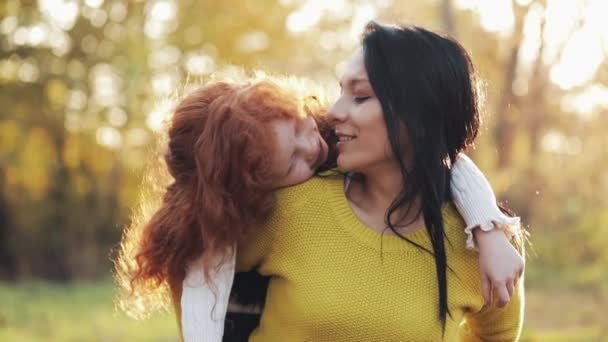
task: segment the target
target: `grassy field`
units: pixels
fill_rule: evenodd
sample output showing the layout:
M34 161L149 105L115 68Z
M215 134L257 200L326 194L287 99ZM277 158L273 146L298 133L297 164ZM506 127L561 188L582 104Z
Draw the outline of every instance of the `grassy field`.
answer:
M174 317L170 314L158 314L145 321L134 321L121 314L114 311L112 300L112 285L108 283L83 283L71 285L55 285L47 283L0 284L0 341L177 341L177 327ZM606 305L605 298L599 298L590 291L584 291L549 289L529 289L527 295L526 320L522 341L554 342L589 341L608 341L608 322L605 318L604 309Z
M136 321L114 311L112 299L112 285L108 282L99 284L91 283L83 283L75 285L55 285L47 283L31 283L16 285L0 284L0 341L149 341L177 341L177 324L173 315L167 314L158 314L145 321Z

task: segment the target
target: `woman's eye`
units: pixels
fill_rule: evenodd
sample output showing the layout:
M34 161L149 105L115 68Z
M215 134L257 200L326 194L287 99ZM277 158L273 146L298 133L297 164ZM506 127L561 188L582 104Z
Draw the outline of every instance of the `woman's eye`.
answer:
M371 97L368 96L366 97L354 97L354 102L358 104L359 104L363 103Z

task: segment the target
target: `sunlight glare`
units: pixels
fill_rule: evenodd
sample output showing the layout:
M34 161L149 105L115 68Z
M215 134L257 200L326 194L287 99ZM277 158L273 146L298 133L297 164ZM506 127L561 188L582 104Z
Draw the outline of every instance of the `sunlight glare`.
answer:
M96 137L97 143L103 146L113 149L119 148L122 144L122 137L119 131L115 128L105 126L107 127L101 127L96 130Z
M608 12L608 1L604 0L590 0L588 5L585 11L585 17L587 25L595 31L598 32L605 45L608 53L608 26L606 23L606 15Z
M597 34L587 27L576 33L568 43L559 62L551 68L550 76L552 81L562 88L567 89L581 85L591 79L602 62L603 58L603 51Z
M602 110L608 110L608 87L596 84L588 87L583 91L576 94L571 94L563 98L561 102L561 106L563 110L577 113L584 118L594 118Z
M288 30L293 33L301 33L306 31L318 24L321 18L321 9L317 7L312 5L308 5L309 3L312 4L314 2L308 2L307 4L298 10L288 15L286 25Z
M120 127L124 126L127 122L128 121L128 117L126 113L122 108L118 107L113 107L107 111L106 116L107 120L112 126L116 127Z
M310 30L319 23L323 15L327 14L329 19L336 20L343 20L347 19L353 15L353 3L343 0L330 1L322 0L307 0L295 11L293 12L287 17L286 26L289 31L293 33L301 33Z
M151 137L149 131L143 128L139 127L135 127L128 130L126 134L126 144L130 146L144 146L148 142Z
M144 31L147 37L151 39L158 39L162 38L177 27L177 23L175 20L177 13L177 9L176 5L173 1L165 0L159 0L161 1L156 1L147 7L147 14L144 26Z
M104 1L102 0L85 0L85 4L90 7L94 8L98 8L102 5Z
M99 28L103 26L106 22L108 17L106 12L102 9L95 9L91 14L90 18L89 19L92 25L93 26Z
M158 104L148 115L146 120L146 124L151 130L156 131L160 131L164 126L170 115L173 108L173 104L167 100Z
M531 7L525 19L523 31L524 35L519 54L521 61L525 63L532 63L537 58L541 40L540 24L543 14L543 9L540 5Z
M573 31L577 24L577 17L580 11L580 5L573 1L548 0L545 14L546 18L545 29L543 33L547 45L543 58L547 61L552 62L556 57L563 42Z
M516 0L516 3L521 6L525 6L529 5L532 1L533 0Z
M510 0L495 0L493 1L478 1L477 10L479 11L481 18L481 24L487 31L501 33L510 33L513 27L514 23L513 9Z
M33 46L35 46L39 45L45 41L47 40L48 34L48 28L45 24L41 23L38 24L30 28L29 33L29 44Z
M77 1L71 0L39 0L38 5L39 9L43 16L53 25L57 26L65 31L70 30L74 25L79 13L79 9Z
M572 137L567 137L560 132L555 130L547 132L543 137L542 140L542 146L545 151L561 154L576 155L581 153L582 149L582 145L580 139L574 136Z
M165 0L160 0L162 1L157 1L152 4L149 10L149 15L153 20L158 21L167 21L175 19L176 13L177 8L174 2Z
M87 104L87 95L83 90L77 89L73 89L68 94L66 106L71 109L76 110L81 110L85 108Z
M477 0L456 0L455 4L458 8L463 9L474 9L477 4Z
M351 25L349 33L349 39L337 39L341 47L346 49L354 47L359 41L359 38L366 23L373 19L377 16L377 11L372 5L368 4L357 5L354 11L354 16L351 22Z
M172 73L164 72L152 76L151 82L153 91L155 95L160 96L165 96L170 94L177 87L179 83L179 79L177 75Z
M48 43L51 48L54 55L60 57L65 55L71 50L72 44L70 37L68 34L61 30L53 30L50 34Z
M18 25L18 21L16 17L14 16L8 16L4 18L0 24L0 30L4 35L8 35L12 33L16 29Z
M38 67L34 61L28 59L23 62L19 68L18 72L18 76L21 81L29 83L37 82L40 72Z
M605 13L608 13L608 1L604 0L572 1L547 0L545 10L538 4L532 4L524 23L524 40L521 47L519 56L521 60L519 72L529 72L530 65L537 57L540 40L544 38L545 46L542 58L545 62L551 65L550 78L552 82L564 89L569 89L583 84L592 78L608 51L608 28L605 23ZM482 27L488 31L503 34L512 31L514 22L512 0L457 0L456 4L459 8L476 10L479 14ZM517 80L516 88L518 92L526 93L527 84L526 77ZM540 21L544 13L545 19L545 26L541 36L539 31ZM528 5L530 0L516 0L519 5ZM577 27L582 24L581 28Z
M28 33L28 29L25 27L19 27L14 31L13 38L13 43L16 45L25 45L27 42L29 34Z
M107 64L98 64L91 70L91 83L93 91L93 97L96 103L108 107L119 105L120 99L119 97L122 86L122 80L116 72L113 67Z
M153 69L164 69L172 67L176 65L179 61L181 57L181 51L176 47L172 45L166 45L161 48L151 51L148 57L148 65Z
M236 44L237 48L243 52L249 53L262 51L268 48L270 44L270 39L266 33L262 31L252 31L244 34L238 39Z
M210 56L206 54L202 53L192 53L187 55L185 59L185 67L188 73L194 75L204 75L212 73L216 69L215 60Z
M109 13L110 20L114 22L121 22L126 18L127 14L127 9L126 5L122 2L114 2L111 6Z

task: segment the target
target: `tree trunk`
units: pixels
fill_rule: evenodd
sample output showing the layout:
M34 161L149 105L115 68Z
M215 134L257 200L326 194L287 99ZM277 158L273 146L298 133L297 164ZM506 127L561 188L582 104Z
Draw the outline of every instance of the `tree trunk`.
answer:
M520 6L513 2L515 21L513 32L510 42L510 48L507 60L504 64L505 71L498 102L495 112L497 120L494 134L498 150L498 169L504 169L510 166L512 158L512 152L515 132L518 118L515 113L510 107L516 98L513 92L513 84L515 79L518 66L518 58L520 49L523 39L523 32L524 20L529 6Z
M454 16L452 2L452 0L442 0L440 7L442 22L442 28L445 33L449 35L454 37L456 36L456 32Z
M0 168L0 280L7 279L13 279L15 276L16 268L16 264L14 256L14 252L10 247L10 241L9 236L12 224L12 222L9 204L4 195L6 193L5 184L5 174L4 169Z

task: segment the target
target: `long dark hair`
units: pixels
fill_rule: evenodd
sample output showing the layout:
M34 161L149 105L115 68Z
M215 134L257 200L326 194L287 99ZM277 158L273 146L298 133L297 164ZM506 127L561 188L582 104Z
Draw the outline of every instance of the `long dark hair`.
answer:
M450 187L450 167L455 161L458 153L474 142L479 126L478 95L473 65L465 49L456 41L416 26L387 26L371 21L366 27L362 40L366 70L372 87L381 104L392 150L398 162L404 182L402 189L387 211L385 219L388 226L395 234L432 254L435 260L439 297L439 317L443 328L449 314L447 292L447 263L444 242L444 229L442 210L444 203L451 198ZM423 217L432 244L433 252L397 233L396 226L403 223L391 221L392 214L401 209L411 210L414 199L420 195L421 201L420 213ZM413 153L413 163L407 167L404 160L404 147L399 136L400 122L406 126Z

